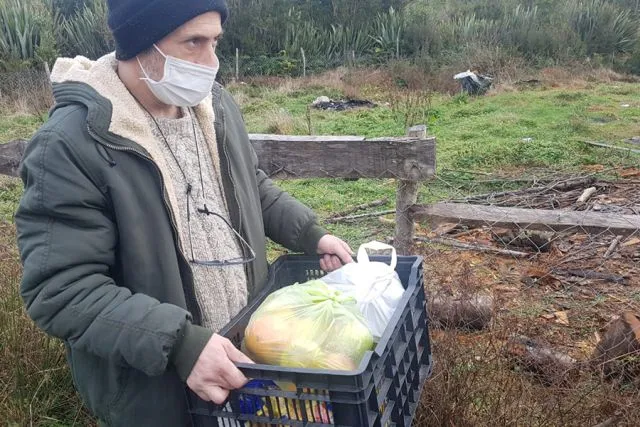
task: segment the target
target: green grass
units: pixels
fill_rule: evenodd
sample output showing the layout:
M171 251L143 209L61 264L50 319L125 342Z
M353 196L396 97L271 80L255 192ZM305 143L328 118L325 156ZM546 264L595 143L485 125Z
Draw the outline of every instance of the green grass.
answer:
M0 221L13 222L13 216L17 208L17 206L23 190L22 183L17 179L11 179L0 176Z
M5 143L17 139L29 139L32 135L43 123L44 117L35 116L5 115L0 115L0 143Z
M461 168L492 172L500 168L541 167L568 169L598 162L613 164L622 160L623 155L605 157L601 150L585 146L582 141L591 140L604 141L616 144L640 133L640 85L628 83L598 85L591 89L572 90L564 89L533 90L498 94L475 98L460 96L435 96L421 116L428 117L429 133L438 139L438 169ZM402 116L392 108L383 105L373 109L344 112L311 111L312 130L314 134L345 134L372 137L403 135L405 131ZM307 105L326 91L306 89L287 95L274 90L248 91L242 95L249 101L242 104L249 131L263 133L270 126L263 113L274 108L287 110L295 120L307 120ZM242 86L234 92L244 92ZM526 138L531 138L530 142L522 142Z
M561 172L577 172L583 165L602 164L608 166L634 165L640 157L589 146L582 141L600 141L622 146L625 139L640 134L640 84L618 83L595 85L577 90L567 89L539 89L501 93L480 97L434 95L421 113L412 112L413 117L425 117L431 134L437 138L437 152L438 174L450 181L451 185L436 180L422 187L418 200L428 202L463 194L460 185L472 185L476 175L452 172L462 170L499 174L511 170L520 172L532 168L543 168ZM231 90L240 100L249 132L266 133L272 126L266 111L277 109L290 113L292 120L306 123L310 113L312 133L318 135L362 135L368 137L399 136L405 133L403 111L384 104L390 98L402 103L402 95L386 96L383 91L374 97L379 107L345 112L326 112L306 108L317 96L341 97L336 91L319 88L307 88L291 92L250 86L239 86ZM391 180L360 180L353 182L323 179L279 182L281 186L324 217L350 206L385 197L390 200L389 205L380 209L392 208L395 195L395 183ZM383 238L393 233L391 227L372 220L349 225L328 225L329 230L344 237L353 246L373 238ZM489 189L484 186L475 186L476 191Z

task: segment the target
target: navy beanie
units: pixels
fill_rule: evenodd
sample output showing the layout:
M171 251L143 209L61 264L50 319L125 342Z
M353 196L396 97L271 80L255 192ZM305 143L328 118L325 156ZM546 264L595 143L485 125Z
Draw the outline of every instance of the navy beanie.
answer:
M224 0L184 0L180 1L170 0L108 0L109 13L108 22L116 43L116 57L120 60L127 60L135 57L188 21L206 12L215 11L220 13L222 24L227 20L228 10Z

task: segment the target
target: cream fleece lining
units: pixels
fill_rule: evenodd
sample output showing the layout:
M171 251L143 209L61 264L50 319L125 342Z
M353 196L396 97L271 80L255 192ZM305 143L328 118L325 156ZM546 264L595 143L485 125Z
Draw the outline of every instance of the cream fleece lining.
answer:
M70 82L84 83L92 87L102 96L109 100L113 106L109 132L137 143L146 150L159 168L163 178L170 205L173 211L178 230L182 230L181 218L177 213L178 205L176 197L176 190L167 174L168 168L158 142L154 137L142 107L124 85L117 73L118 62L115 57L115 53L111 53L95 61L79 56L73 58L61 58L56 61L51 74L51 81L55 83ZM215 120L211 95L193 109L206 140L212 160L215 166L220 164L214 124ZM219 166L214 169L219 172Z

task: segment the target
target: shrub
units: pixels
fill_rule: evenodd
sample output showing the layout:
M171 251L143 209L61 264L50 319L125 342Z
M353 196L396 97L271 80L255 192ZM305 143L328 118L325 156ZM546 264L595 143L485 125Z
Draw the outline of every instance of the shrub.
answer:
M69 18L64 18L62 25L62 39L60 42L67 56L83 55L91 59L95 59L111 51L115 48L114 42L107 24L108 11L106 3L102 0L95 0L90 2L80 11L76 15Z

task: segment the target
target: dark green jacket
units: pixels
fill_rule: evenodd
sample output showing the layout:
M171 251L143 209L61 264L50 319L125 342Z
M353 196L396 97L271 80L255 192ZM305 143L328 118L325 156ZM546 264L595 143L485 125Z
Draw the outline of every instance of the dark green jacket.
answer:
M115 426L175 426L188 424L185 396L185 380L212 332L199 326L201 315L195 298L192 272L179 246L175 218L160 170L148 152L136 142L110 132L115 106L88 82L67 80L54 83L55 104L48 121L36 134L26 149L21 174L26 189L15 217L24 272L21 291L29 314L41 329L65 342L75 385L89 409L104 423ZM226 196L234 227L241 232L258 256L247 268L250 298L266 280L268 266L265 254L265 235L295 251L313 253L324 230L319 227L312 212L276 187L259 168L240 114L229 93L218 87L214 90L215 127Z

